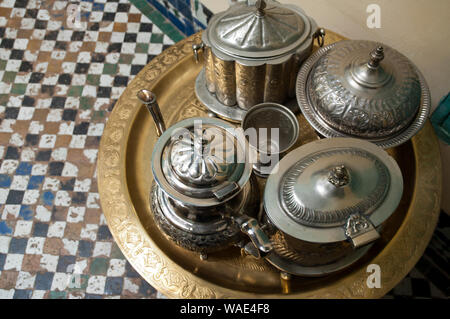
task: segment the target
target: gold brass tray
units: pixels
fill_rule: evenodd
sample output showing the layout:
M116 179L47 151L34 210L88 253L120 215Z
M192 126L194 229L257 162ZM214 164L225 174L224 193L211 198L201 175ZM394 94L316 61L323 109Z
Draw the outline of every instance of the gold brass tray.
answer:
M321 278L307 278L293 277L287 286L280 279L279 272L265 261L242 256L237 248L210 255L207 261L200 260L199 256L174 245L158 230L153 220L149 200L149 194L153 177L151 170L151 154L156 140L155 127L146 109L137 101L136 92L144 87L155 92L168 127L184 118L206 115L206 110L195 97L194 87L195 79L202 67L201 63L196 64L192 52L192 44L201 42L199 33L176 44L152 60L137 76L126 89L115 106L108 120L100 145L98 164L98 179L101 204L111 232L123 253L136 270L153 286L168 297L179 298L375 298L383 296L408 274L423 253L435 228L439 214L441 193L441 163L437 140L429 122L411 142L389 151L397 160L404 176L405 190L400 206L387 222L381 237L361 260L341 272ZM369 275L366 268L370 264L378 264L381 269L381 288L368 288L366 283ZM317 139L316 133L299 114L301 132L299 140L301 144ZM328 31L326 45L344 38Z

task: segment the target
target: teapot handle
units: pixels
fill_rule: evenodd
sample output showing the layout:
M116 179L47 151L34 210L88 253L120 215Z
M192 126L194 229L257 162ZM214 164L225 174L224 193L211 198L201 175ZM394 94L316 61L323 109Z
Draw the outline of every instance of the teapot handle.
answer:
M265 257L269 253L270 253L272 249L272 245L268 237L264 231L263 231L258 222L255 218L250 217L246 215L240 215L239 217L235 217L234 220L240 227L241 231L247 235L251 240L253 244L258 250L254 250L257 258L261 258Z
M313 37L317 40L317 43L319 47L323 47L325 41L325 37L326 33L325 29L321 28L320 28L314 33Z
M196 43L192 45L192 49L194 54L194 57L197 64L199 61L199 51L205 48L205 44L202 42L200 43Z

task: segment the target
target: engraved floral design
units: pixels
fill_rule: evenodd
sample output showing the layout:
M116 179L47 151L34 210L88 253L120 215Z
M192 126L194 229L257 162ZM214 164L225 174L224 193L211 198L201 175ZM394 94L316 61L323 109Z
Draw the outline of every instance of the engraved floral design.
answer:
M349 217L347 221L345 235L351 238L358 234L359 233L369 228L369 223L365 218L358 214L354 214Z
M217 128L211 128L204 129L199 129L190 132L189 136L184 137L176 140L172 143L170 152L170 164L172 168L181 179L187 183L206 186L215 184L220 181L226 181L229 177L236 167L236 153L233 140L223 131Z
M373 44L367 41L359 41L355 43L345 41L337 45L320 58L312 69L308 78L307 93L317 114L330 126L344 133L365 138L381 138L397 133L406 127L416 115L421 102L421 90L419 78L412 64L402 55L393 49L386 47L386 56L389 61L382 61L393 72L391 81L382 87L370 90L352 87L347 79L346 73L352 66L365 61L365 56L362 52L371 52Z

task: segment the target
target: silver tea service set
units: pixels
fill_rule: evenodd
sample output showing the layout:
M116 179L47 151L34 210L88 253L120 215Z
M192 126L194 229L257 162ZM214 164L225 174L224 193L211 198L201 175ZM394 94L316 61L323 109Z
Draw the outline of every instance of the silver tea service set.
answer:
M398 146L412 138L425 125L430 109L430 94L423 76L409 59L389 46L367 40L345 40L323 47L325 33L301 8L272 1L238 2L212 18L202 36L202 43L193 46L194 56L199 63L203 57L203 68L196 80L195 89L197 97L209 111L210 117L185 119L166 129L155 95L146 89L138 92L138 98L148 109L156 125L158 138L152 154L151 164L154 181L149 197L155 221L161 231L177 245L197 253L205 261L210 254L237 246L245 254L264 259L278 269L284 278L294 275L301 276L323 276L346 268L362 257L379 237L385 222L395 211L403 195L403 177L398 164L384 149ZM322 138L294 149L300 129L295 113L298 109ZM314 40L322 47L311 55ZM249 130L256 132L256 138L249 138ZM262 190L258 179L264 179ZM288 102L295 97L298 104Z

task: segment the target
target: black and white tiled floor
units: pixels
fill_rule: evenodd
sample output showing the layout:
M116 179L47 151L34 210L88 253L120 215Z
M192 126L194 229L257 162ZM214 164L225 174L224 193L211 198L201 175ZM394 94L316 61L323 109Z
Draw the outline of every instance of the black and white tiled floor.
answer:
M125 87L150 59L184 36L160 14L144 0L90 0L73 2L50 0L1 0L0 6L0 298L158 298L157 292L137 274L121 253L111 236L100 208L97 184L95 172L98 146L108 116ZM443 215L438 229L426 253L413 272L386 297L448 297L448 215Z

